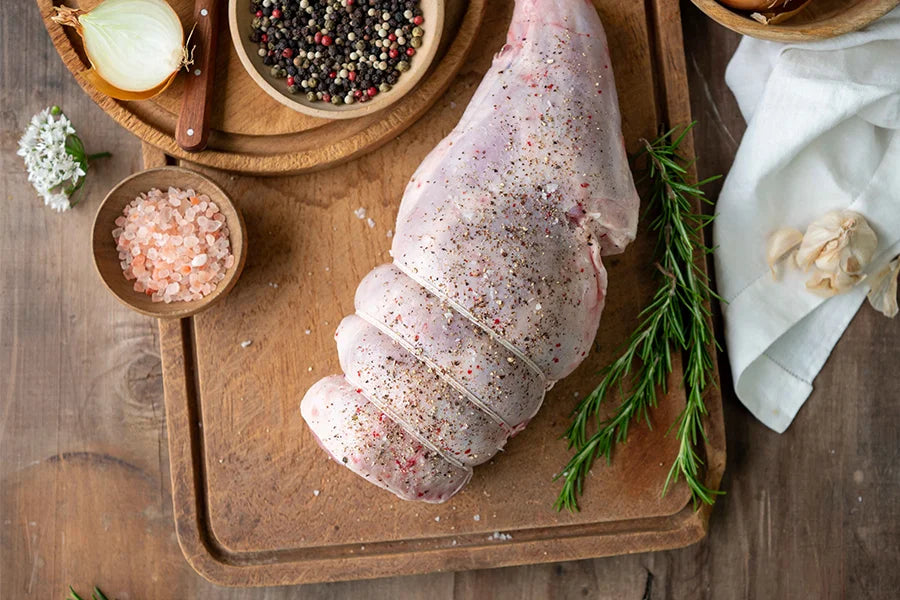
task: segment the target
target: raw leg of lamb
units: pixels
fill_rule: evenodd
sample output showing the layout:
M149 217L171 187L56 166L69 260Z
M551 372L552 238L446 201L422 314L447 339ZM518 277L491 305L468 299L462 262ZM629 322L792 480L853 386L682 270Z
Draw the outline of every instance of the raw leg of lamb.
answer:
M373 483L407 500L444 502L468 483L473 467L488 460L537 413L546 390L581 364L595 337L606 294L607 275L600 256L621 252L634 237L639 206L623 143L617 99L604 30L592 4L586 0L517 0L508 38L456 128L429 154L408 183L399 211L392 251L393 264L380 266L365 277L355 295L356 314L343 319L336 334L343 376L325 377L307 392L300 409L321 446L336 460Z

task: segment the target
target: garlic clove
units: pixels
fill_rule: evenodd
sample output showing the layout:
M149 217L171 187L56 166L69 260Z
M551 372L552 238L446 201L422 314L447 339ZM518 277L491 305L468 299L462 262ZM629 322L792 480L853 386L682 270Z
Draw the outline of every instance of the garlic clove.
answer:
M900 256L870 278L871 282L871 288L867 296L870 303L874 308L889 318L894 318L900 311L898 304L898 276L900 276Z
M806 283L807 289L821 296L829 297L847 292L854 287L864 279L863 275L850 274L840 270L835 272L826 272L816 269L812 273L811 277Z
M772 273L774 279L778 279L775 269L775 265L781 261L793 250L801 244L804 235L799 230L791 228L782 228L773 233L769 239L767 250L767 261Z
M828 297L836 295L838 293L836 288L832 284L832 275L819 271L814 271L811 278L806 283L806 288L810 291L822 296Z
M843 255L841 263L841 269L850 273L859 273L866 268L874 256L877 248L878 242L877 234L872 229L864 218L860 217L859 221L855 226L854 232L851 237L851 241Z

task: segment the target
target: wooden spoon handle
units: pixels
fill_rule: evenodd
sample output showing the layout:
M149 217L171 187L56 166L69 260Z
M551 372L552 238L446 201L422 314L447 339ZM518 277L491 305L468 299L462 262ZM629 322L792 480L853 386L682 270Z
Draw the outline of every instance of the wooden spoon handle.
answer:
M206 146L209 134L209 115L211 107L212 92L215 70L216 46L218 34L218 0L195 0L194 15L196 26L190 43L194 46L193 55L194 63L190 67L185 83L182 107L176 130L176 140L179 146L188 152L197 152L203 150Z

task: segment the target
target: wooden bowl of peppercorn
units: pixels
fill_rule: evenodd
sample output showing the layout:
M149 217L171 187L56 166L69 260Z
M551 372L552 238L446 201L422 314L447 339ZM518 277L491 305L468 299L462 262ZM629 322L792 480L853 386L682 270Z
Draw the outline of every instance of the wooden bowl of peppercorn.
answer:
M276 101L306 115L328 119L350 119L381 110L403 97L425 75L436 55L444 25L445 7L444 0L369 0L364 4L358 0L229 0L229 23L232 40L241 62L252 79Z

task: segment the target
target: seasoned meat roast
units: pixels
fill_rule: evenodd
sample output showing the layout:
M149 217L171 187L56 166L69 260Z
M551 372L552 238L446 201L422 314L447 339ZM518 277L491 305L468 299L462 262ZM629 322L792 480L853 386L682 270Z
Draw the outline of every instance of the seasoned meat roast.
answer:
M517 0L506 44L497 56L456 128L428 155L409 182L400 206L392 249L393 264L378 266L362 280L355 297L356 314L345 318L336 332L342 375L323 378L308 391L301 404L302 414L322 447L338 462L370 481L409 501L444 502L469 482L473 467L488 460L537 413L547 389L580 365L594 341L606 295L607 275L601 256L621 252L635 235L639 206L622 139L619 109L605 34L593 5L587 0Z

